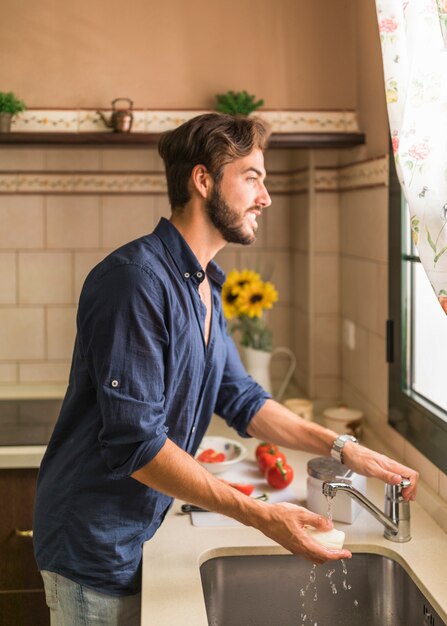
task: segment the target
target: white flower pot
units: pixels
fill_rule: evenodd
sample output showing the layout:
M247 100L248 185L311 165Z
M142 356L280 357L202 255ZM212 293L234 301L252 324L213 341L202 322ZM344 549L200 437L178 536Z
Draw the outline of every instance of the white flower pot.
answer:
M241 357L248 374L271 395L273 395L271 376L271 362L274 357L279 354L286 354L289 358L290 364L287 372L283 379L275 396L276 401L280 401L290 381L296 366L296 359L293 353L287 348L283 347L279 347L270 352L258 350L248 347L242 346L240 349L241 353Z

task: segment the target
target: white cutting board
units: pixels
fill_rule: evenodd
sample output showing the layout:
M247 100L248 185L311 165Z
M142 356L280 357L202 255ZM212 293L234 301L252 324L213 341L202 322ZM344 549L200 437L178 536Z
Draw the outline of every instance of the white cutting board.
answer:
M287 488L280 490L276 490L269 486L266 480L259 471L255 460L243 460L232 468L215 476L231 482L247 484L248 483L253 484L255 488L251 497L261 496L264 492L268 494L268 502L272 503L279 502L289 502L301 505L305 504L306 490L306 477L301 475L295 475L293 482ZM221 514L212 512L191 512L191 518L192 524L197 527L236 526L242 525L241 523L231 518Z

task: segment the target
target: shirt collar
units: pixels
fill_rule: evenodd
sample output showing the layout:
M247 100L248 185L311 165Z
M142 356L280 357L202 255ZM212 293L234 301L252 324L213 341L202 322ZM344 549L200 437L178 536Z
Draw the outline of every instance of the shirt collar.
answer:
M192 279L200 283L204 278L204 271L195 255L186 241L174 225L170 221L165 218L161 218L154 232L169 252L174 262L185 281ZM207 275L221 287L225 281L226 275L217 264L212 259L206 269Z

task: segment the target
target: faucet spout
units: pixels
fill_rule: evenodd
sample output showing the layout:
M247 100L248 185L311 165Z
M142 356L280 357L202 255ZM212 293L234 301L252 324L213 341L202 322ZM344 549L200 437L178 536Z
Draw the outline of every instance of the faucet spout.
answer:
M324 482L322 488L323 494L327 497L334 498L338 491L342 491L355 500L372 515L378 521L383 525L385 529L384 534L385 538L397 542L405 542L411 540L410 527L410 514L409 503L404 500L402 496L402 488L409 486L409 481L405 479L398 485L385 485L385 513L383 512L365 496L351 485L343 482Z

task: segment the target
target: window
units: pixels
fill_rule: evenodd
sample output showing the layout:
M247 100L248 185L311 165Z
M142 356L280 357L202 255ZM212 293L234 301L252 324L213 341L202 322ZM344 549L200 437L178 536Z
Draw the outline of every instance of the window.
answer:
M389 294L390 318L388 326L389 394L389 423L411 443L443 471L447 472L447 386L445 358L447 353L447 317L441 308L420 262L411 237L408 212L394 167L394 159L390 157L389 245Z
M447 318L438 301L427 277L420 263L411 263L411 287L413 320L411 345L413 352L411 359L413 369L412 374L412 389L421 397L438 409L439 416L445 420L447 416L447 387L445 362L447 341Z

